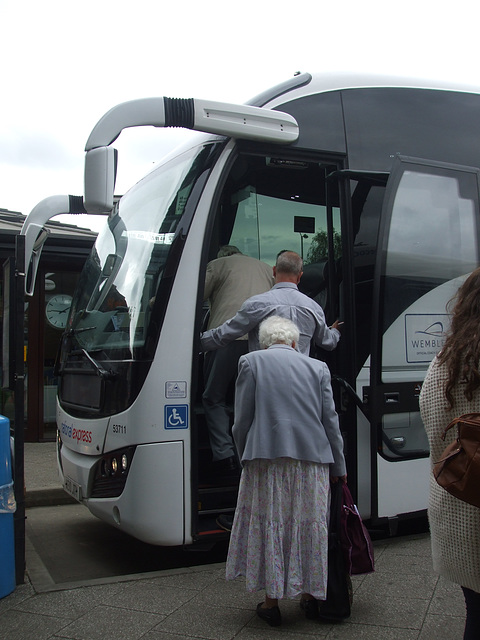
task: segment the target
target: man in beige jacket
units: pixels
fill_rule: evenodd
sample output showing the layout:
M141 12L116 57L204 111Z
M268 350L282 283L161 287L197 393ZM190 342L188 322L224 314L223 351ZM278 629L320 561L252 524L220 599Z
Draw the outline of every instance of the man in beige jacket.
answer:
M245 334L222 348L205 353L205 365L204 370L205 388L202 396L212 453L214 474L220 480L236 479L240 474L233 440L230 433L230 417L227 405L227 394L236 376L239 357L248 352L248 340ZM269 290L274 284L272 267L261 261L242 254L237 247L227 245L220 248L217 259L211 261L207 266L204 299L209 301L210 308L209 329L218 327L235 314L246 300L252 296Z

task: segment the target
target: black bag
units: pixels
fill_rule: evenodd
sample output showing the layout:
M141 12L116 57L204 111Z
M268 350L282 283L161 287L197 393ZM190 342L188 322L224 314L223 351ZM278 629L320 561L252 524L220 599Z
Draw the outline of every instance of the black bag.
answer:
M325 601L318 601L320 619L329 622L340 622L350 617L353 593L351 580L346 567L340 537L341 518L343 505L343 484L340 480L331 484L331 498L328 549L328 572L327 597Z

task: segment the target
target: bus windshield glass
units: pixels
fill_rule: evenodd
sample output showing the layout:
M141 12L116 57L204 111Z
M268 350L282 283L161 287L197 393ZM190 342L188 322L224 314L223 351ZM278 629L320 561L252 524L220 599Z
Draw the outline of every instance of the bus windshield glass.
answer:
M74 336L76 345L71 345L89 351L103 351L107 356L123 359L141 357L157 295L172 245L190 195L197 180L206 167L207 159L211 154L212 145L203 145L189 150L152 172L121 198L97 240L83 271L72 306L69 321L70 336Z

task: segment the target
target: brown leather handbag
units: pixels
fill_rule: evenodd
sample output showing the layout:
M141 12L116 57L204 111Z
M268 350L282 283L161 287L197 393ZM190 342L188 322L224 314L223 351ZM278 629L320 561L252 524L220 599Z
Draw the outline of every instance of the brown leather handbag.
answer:
M457 425L457 437L455 441L446 447L440 459L434 463L433 471L436 482L448 492L459 499L480 508L480 413L470 413L455 418L444 430L441 437L444 441L448 431Z

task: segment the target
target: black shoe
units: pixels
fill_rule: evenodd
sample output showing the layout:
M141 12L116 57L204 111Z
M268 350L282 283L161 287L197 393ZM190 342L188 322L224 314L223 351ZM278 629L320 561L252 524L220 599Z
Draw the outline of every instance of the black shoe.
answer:
M319 615L318 601L315 599L306 599L302 598L300 601L300 607L305 613L305 618L313 620L318 619Z
M212 462L212 469L216 472L220 474L231 473L235 473L239 474L239 470L237 461L234 455L230 457L226 458Z
M227 515L222 514L216 518L216 522L218 526L226 531L231 532L233 524L233 516Z
M240 470L236 458L234 456L224 459L212 462L212 479L214 482L229 483L234 484L239 482L240 474Z
M281 618L281 614L280 610L278 606L271 608L262 608L263 602L262 602L257 605L256 613L259 617L267 622L271 626L280 626L282 621Z

